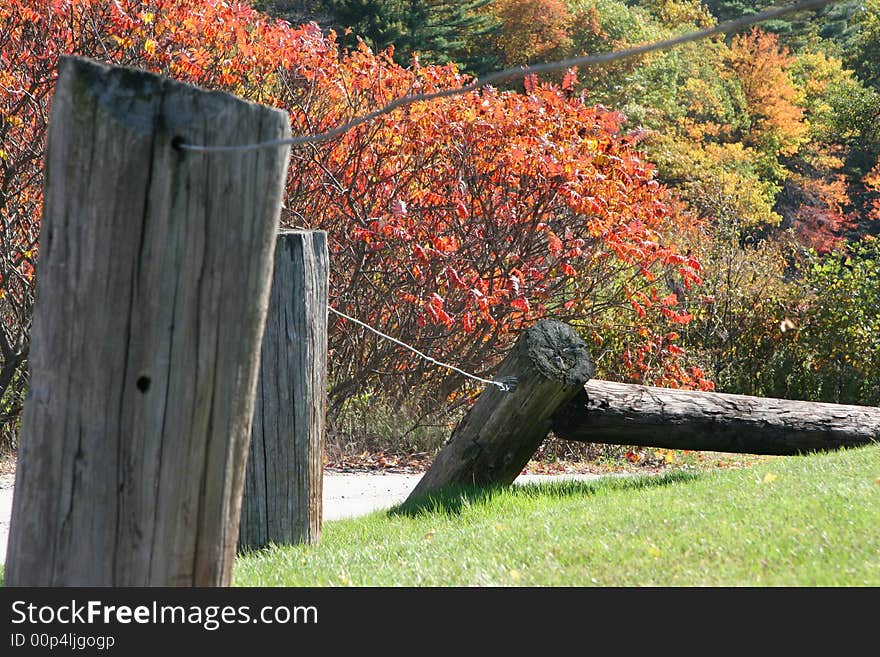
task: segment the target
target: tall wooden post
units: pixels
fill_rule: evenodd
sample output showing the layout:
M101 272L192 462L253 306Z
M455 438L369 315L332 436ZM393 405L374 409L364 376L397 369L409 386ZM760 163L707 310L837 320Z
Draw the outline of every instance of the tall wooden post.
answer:
M263 337L251 443L244 489L239 538L239 549L256 549L270 544L317 543L320 538L322 515L322 484L325 410L326 405L328 264L326 232L321 231L289 231L280 233L276 248L273 280L265 331Z
M108 67L78 58L62 58L54 99L47 146L45 197L31 353L31 380L24 411L5 577L6 585L228 585L234 557L262 331L264 326L278 218L289 153L286 148L200 154L175 149L177 141L199 144L245 144L288 136L289 124L285 113L134 70Z

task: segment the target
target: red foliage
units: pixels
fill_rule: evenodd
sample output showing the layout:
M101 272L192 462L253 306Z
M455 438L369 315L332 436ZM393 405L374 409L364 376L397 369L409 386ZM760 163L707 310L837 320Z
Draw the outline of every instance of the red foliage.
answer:
M880 222L880 157L873 168L862 180L869 192L874 195L869 212L869 219Z
M842 175L832 179L810 178L803 181L800 190L805 198L794 213L793 224L800 243L815 250L820 256L829 253L841 241L846 230L852 228L855 222L843 209L849 202L845 180Z
M662 272L679 277L686 286L699 281L699 263L677 252L667 235L687 222L620 128L622 116L572 96L573 71L562 87L531 80L527 95L487 89L399 110L332 140L294 150L283 219L284 224L328 230L331 248L331 300L338 308L435 355L480 373L489 372L522 326L546 315L588 323L593 313L628 302L615 292L624 288L638 316L657 306L651 326L688 321L690 316L660 303L653 281ZM10 199L28 215L14 217L32 242L39 212L41 145L58 54L74 52L118 64L133 65L288 109L295 134L326 130L402 95L459 86L465 81L453 65L403 68L393 62L389 52L374 54L365 48L339 53L333 35L324 38L314 24L296 28L268 20L243 3L217 0L55 0L16 0L0 8L3 83L0 95L4 129L22 149L5 155L3 173L3 219L9 224ZM376 342L340 321L331 333L331 360L339 399L388 375L392 393L427 383L440 400L460 386L458 375L436 370L390 343ZM662 374L651 381L705 388L703 376L680 365L681 354L635 316L621 310L623 330L639 332L637 353L624 358L634 379L645 378L641 349L660 358ZM22 123L10 131L9 116ZM28 163L26 176L15 166Z

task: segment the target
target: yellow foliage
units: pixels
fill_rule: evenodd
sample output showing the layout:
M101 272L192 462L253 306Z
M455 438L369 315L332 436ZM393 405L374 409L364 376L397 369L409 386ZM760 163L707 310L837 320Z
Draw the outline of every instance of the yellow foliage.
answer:
M747 34L734 37L729 50L728 63L741 84L752 121L752 127L746 143L771 149L778 155L792 156L808 138L808 126L804 120L804 108L797 104L798 94L788 74L793 59L786 48L780 48L777 35L754 29Z

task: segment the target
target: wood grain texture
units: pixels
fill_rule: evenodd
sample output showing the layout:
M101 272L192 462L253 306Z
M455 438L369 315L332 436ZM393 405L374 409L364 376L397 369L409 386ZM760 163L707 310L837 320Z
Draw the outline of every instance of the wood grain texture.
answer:
M663 448L777 455L789 455L861 445L880 441L880 409L872 407L797 401L728 394L668 389L596 380L591 380L584 386L584 390L554 417L553 431L559 438L583 442L659 447Z
M317 543L320 539L322 515L322 489L327 357L327 316L329 264L326 233L322 231L286 231L278 234L272 288L262 346L251 442L244 489L239 537L239 549L257 549L270 544Z
M517 379L516 389L507 393L494 386L487 387L454 431L450 439L410 495L411 500L450 485L511 484L550 431L551 419L558 409L582 390L583 385L593 374L593 365L586 345L572 328L556 320L542 320L524 332L499 369L496 380Z
M205 155L180 152L172 146L175 138L198 144L242 144L289 136L287 114L131 69L111 68L78 58L61 59L48 136L44 209L37 274L38 286L32 336L30 389L25 405L5 577L8 585L228 585L234 556L259 357L288 148Z

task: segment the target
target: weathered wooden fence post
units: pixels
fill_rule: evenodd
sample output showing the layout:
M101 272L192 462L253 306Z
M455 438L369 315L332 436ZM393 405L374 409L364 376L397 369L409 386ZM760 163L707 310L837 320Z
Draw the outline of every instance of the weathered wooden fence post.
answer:
M556 411L580 392L594 370L587 346L572 328L556 320L542 320L523 333L499 369L496 380L516 379L516 389L505 393L495 386L488 386L455 430L447 444L436 457L431 467L410 494L410 500L449 485L494 484L511 484L550 430L552 418Z
M289 148L270 148L243 152L198 154L175 149L177 141L199 144L244 144L288 136L289 124L285 113L134 70L107 67L80 58L63 58L54 98L47 148L44 216L41 231L37 298L32 336L30 388L24 411L5 577L6 585L227 585L231 580L261 341L271 279L272 261Z
M328 280L329 270L326 233L322 231L287 231L279 234L276 250L273 280L261 354L251 442L244 489L239 537L239 549L256 549L270 544L317 543L320 538L322 515L322 490L326 379Z

